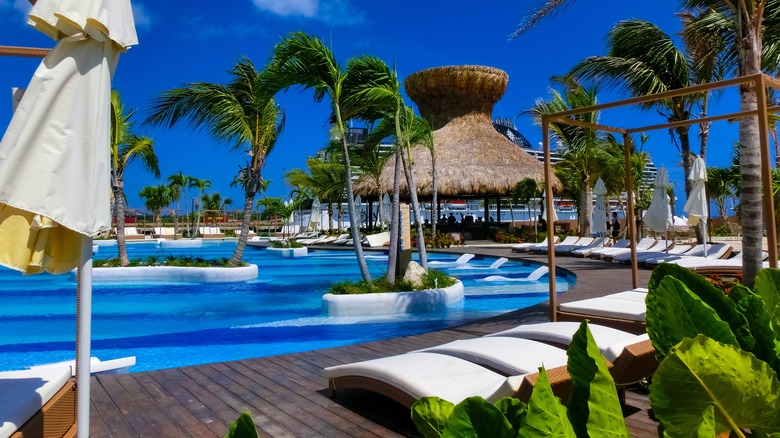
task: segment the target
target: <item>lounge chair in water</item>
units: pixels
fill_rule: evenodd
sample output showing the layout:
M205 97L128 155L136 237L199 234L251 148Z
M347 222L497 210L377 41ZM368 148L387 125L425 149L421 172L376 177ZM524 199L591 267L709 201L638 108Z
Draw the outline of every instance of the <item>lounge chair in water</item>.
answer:
M545 238L542 242L536 243L530 243L528 242L515 244L511 246L511 252L527 252L533 247L538 245L542 245L546 246L548 242L548 238ZM554 236L553 243L558 243L559 239L558 236Z
M428 266L445 267L460 266L465 265L472 259L475 257L475 254L466 253L457 258L454 262L436 261L428 261Z
M538 377L538 367L544 365L556 396L566 398L571 382L565 367L566 359L565 350L537 340L508 333L508 337L495 335L449 343L409 353L326 368L325 373L333 394L342 389L361 389L380 393L407 407L423 396L437 396L456 404L468 397L479 395L491 402L509 396L527 400ZM598 346L613 358L609 364L616 382L621 385L635 382L652 374L657 366L654 360L654 352L646 336L635 336L627 333L619 338L616 332L591 328ZM560 345L569 345L565 338L569 328L539 327L538 332L552 332ZM607 333L617 342L601 338L601 332Z
M494 282L498 281L505 282L528 282L537 281L549 272L548 266L541 266L533 271L526 277L515 278L500 276L489 276L482 279L480 281Z
M76 408L76 390L75 381L72 377L72 368L68 366L59 367L0 372L0 437L18 437L39 436L52 437L75 436Z
M480 270L484 270L497 269L509 260L506 258L502 257L493 262L490 266L486 267L477 267L464 264L462 265L455 266L455 269L461 269Z

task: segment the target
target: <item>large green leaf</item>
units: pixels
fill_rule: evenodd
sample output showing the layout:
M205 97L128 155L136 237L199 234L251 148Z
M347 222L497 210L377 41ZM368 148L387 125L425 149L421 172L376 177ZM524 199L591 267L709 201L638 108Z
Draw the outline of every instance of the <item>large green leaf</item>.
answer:
M568 359L567 368L573 382L569 401L567 405L568 415L577 436L620 437L626 437L630 436L626 428L621 406L614 381L607 367L606 359L601 354L585 321L583 321L574 335L567 351Z
M576 435L567 416L567 411L558 398L554 395L544 368L539 368L540 373L528 403L528 412L525 421L520 429L520 436L526 438L574 438Z
M224 438L258 438L259 436L253 421L249 412L244 412L239 417L230 427L228 432Z
M702 420L698 427L697 426L696 433L692 436L704 438L716 437L715 409L715 405L710 404L705 410L702 414L701 420Z
M670 263L664 263L655 268L648 283L648 287L652 293L660 284L664 278L673 277L685 284L690 291L697 296L717 313L720 319L728 324L743 349L750 351L755 341L749 331L748 323L745 317L738 312L734 302L727 297L722 290L714 286L704 277L686 268Z
M755 278L754 286L754 290L763 300L767 307L769 314L771 315L773 328L776 332L780 332L780 270L776 269L767 268L759 271Z
M519 431L522 424L525 420L527 413L527 405L518 399L513 397L504 397L495 403L495 406L501 411L512 426L514 436L519 436Z
M775 372L780 372L780 357L778 357L777 345L778 345L777 335L772 328L771 316L764 302L761 297L753 293L747 288L743 286L737 286L731 291L731 296L735 297L740 297L737 302L737 308L746 317L749 322L751 332L756 340L754 347L750 352L754 354L757 358L768 363Z
M672 347L677 344L684 338L692 338L701 333L711 338L724 343L739 346L736 338L729 325L720 319L717 313L697 296L689 290L683 282L671 276L667 276L652 290L648 294L646 299L647 309L646 314L647 332L650 337L659 359L663 358Z
M457 438L464 437L487 438L515 438L515 432L512 426L501 411L495 406L478 396L467 398L456 406L447 420L441 438Z
M672 349L656 370L650 389L651 405L656 417L670 436L687 436L702 423L702 413L711 405L715 405L715 429L717 433L740 428L750 428L755 431L771 433L780 430L780 383L775 372L764 362L732 345L727 345L700 335L693 339L686 339Z
M427 438L436 438L440 437L444 429L444 425L451 414L455 406L453 403L438 397L424 397L416 401L411 408L411 416L414 423L420 433Z

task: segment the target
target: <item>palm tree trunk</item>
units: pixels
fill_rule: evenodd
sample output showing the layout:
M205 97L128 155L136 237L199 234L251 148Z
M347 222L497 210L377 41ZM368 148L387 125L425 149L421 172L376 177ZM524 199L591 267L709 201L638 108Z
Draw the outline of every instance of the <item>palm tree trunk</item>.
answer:
M395 282L397 273L396 268L398 259L399 241L399 226L400 204L400 180L401 164L398 145L396 149L394 170L393 189L391 205L390 222L390 242L388 250L388 263L386 275L387 282Z
M402 151L401 157L410 197L415 218L418 237L417 239L418 253L420 261L420 265L427 271L428 270L427 259L427 255L425 246L423 225L421 218L421 212L419 207L419 203L416 191L416 184L415 182L411 164L411 156L406 156ZM408 152L410 150L406 148Z
M251 222L253 205L255 196L255 192L247 191L245 193L245 201L241 231L235 250L229 262L229 266L240 266L248 238L249 228Z
M592 201L592 190L590 186L590 178L586 177L584 181L584 188L582 192L579 204L579 215L578 213L580 227L579 231L581 236L589 236L591 233Z
M742 183L740 202L741 219L743 230L742 238L743 254L743 283L749 287L753 287L756 275L762 266L763 227L759 125L756 117L739 118L739 137L740 171ZM739 43L739 75L750 75L760 73L761 40L759 31L750 29L753 24L743 18L741 31L742 37ZM754 89L743 85L740 89L740 111L755 111L757 107L757 97Z
M362 246L358 220L355 205L352 178L352 174L349 153L349 149L341 117L339 105L334 103L334 110L336 117L336 121L341 139L344 157L343 156L345 171L345 187L347 194L347 204L354 250L356 255L359 269L362 277L364 281L370 282L371 280Z
M117 175L116 180L116 185L114 189L115 213L116 219L117 244L120 262L120 266L129 266L129 261L126 245L125 230L124 221L125 223L125 209L123 187L123 178L121 175Z

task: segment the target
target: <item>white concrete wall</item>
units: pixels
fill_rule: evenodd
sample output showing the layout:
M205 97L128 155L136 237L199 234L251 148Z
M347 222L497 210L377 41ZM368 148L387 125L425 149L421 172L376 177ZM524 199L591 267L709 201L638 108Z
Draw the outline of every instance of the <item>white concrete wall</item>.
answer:
M235 282L252 280L258 277L258 266L251 264L246 266L231 268L205 267L178 267L156 266L120 267L109 267L103 268L97 267L93 269L93 282L149 281L170 282L180 283Z
M420 291L389 293L342 295L324 294L322 301L323 313L329 316L349 316L387 314L421 313L435 311L461 302L464 298L464 290L463 283L458 281L455 285L445 288Z

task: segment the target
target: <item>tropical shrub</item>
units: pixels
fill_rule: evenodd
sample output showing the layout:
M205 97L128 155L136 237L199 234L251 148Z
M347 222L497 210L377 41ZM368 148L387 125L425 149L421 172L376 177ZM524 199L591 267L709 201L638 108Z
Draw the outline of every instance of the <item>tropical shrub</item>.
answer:
M359 294L393 292L401 292L449 287L455 284L457 280L440 271L429 269L427 273L422 277L422 287L416 287L410 282L403 279L398 279L394 282L387 281L384 277L375 279L369 282L361 281L357 282L353 281L345 281L337 283L331 286L327 293L336 295Z
M148 256L144 259L133 259L129 261L129 267L148 266L163 266L186 267L231 267L227 258L205 259L201 257L181 256L169 256L162 258L153 255ZM95 259L92 265L96 268L107 267L120 267L121 265L118 257L106 259ZM242 263L242 266L246 266L248 263Z
M648 285L647 310L647 331L661 361L650 387L650 399L654 413L665 433L671 436L690 436L692 431L710 436L730 433L741 438L748 435L744 429L750 429L752 436L775 436L780 430L780 384L777 374L780 369L780 346L778 329L780 325L780 270L762 269L756 277L754 291L742 285L733 286L728 295L703 277L684 268L671 264L663 264L654 270Z
M300 243L294 240L278 240L276 241L272 241L271 243L271 247L274 248L300 248L304 246Z
M523 240L521 231L518 229L512 232L502 229L498 229L500 230L496 230L491 239L498 243L521 243L525 240Z
M568 351L568 370L572 379L571 396L566 406L554 395L544 368L540 368L540 375L527 405L516 398L506 397L492 405L480 397L471 397L456 405L436 397L428 397L418 400L412 407L412 418L420 433L427 438L440 437L480 437L501 438L558 436L563 437L629 437L614 382L608 370L606 361L601 354L587 326L587 322L583 321L574 336Z

